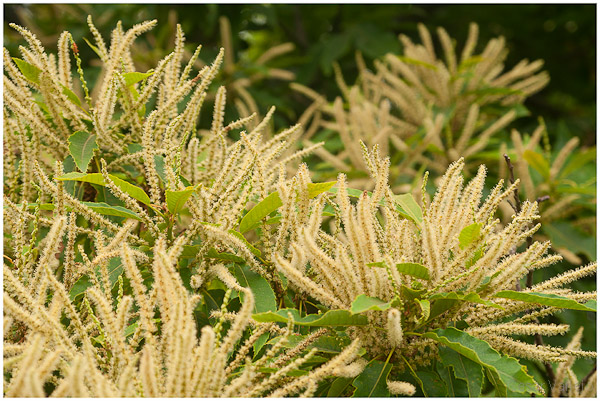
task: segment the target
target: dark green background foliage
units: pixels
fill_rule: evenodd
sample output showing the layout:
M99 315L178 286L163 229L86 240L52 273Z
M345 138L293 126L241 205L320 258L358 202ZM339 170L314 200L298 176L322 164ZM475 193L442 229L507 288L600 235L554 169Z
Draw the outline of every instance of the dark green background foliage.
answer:
M296 49L271 61L268 66L288 70L296 73L296 80L333 100L340 93L333 76L332 63L338 61L347 82L352 83L357 75L355 52L360 51L370 67L373 60L389 52L400 53L403 47L397 37L401 32L418 42L417 22L422 22L433 32L438 25L444 27L461 48L466 38L470 21L479 23L480 33L477 50L481 51L488 40L501 35L505 37L510 51L505 64L509 69L522 59L543 59L551 80L548 86L525 102L531 116L516 120L511 126L525 132L532 132L537 125L537 116L543 116L554 154L573 136L580 137L582 147L596 145L596 42L596 5L289 5L163 5L159 4L79 5L38 4L34 5L4 5L5 45L13 55L18 54L18 45L23 43L18 33L8 27L8 23L13 22L31 29L49 51L54 52L58 35L64 30L70 30L81 51L87 78L93 82L100 69L96 56L82 38L92 39L86 23L87 14L92 15L96 26L107 41L117 20L121 20L126 29L143 20L158 19L159 26L136 41L147 51L136 54L140 72L149 69L172 48L176 23L180 23L186 35L186 49L192 53L197 44L204 45L199 57L205 62L211 62L222 44L219 26L219 16L226 16L231 24L236 69L228 75L222 71L216 82L221 85L256 72L256 59L274 45L292 41ZM289 89L289 81L266 79L256 83L249 89L263 114L274 104L278 110L275 121L277 129L294 124L311 102L305 97ZM564 346L580 325L586 326L582 349L595 350L596 336L595 314L568 310L550 318L551 322L572 324L571 333L565 337L546 339L547 344ZM534 283L565 270L570 265L563 263L542 272L536 272ZM595 362L580 359L573 367L579 378L583 378ZM594 278L575 283L574 288L581 291L595 289ZM525 362L540 382L544 381L544 370L541 365ZM596 176L589 164L577 178L583 182ZM580 253L586 263L594 255ZM507 141L509 132L504 132L502 139ZM591 242L590 235L581 238Z
M479 51L489 39L501 35L505 37L510 51L505 64L510 67L522 59L543 59L551 78L550 85L526 102L531 116L544 116L550 136L560 143L575 135L582 139L582 145L596 144L595 5L340 5L164 5L160 4L78 5L5 5L5 44L12 53L17 50L17 33L6 26L11 21L32 28L45 45L54 46L61 31L68 29L81 46L83 63L96 57L83 42L82 37L92 39L84 19L89 13L106 39L118 19L127 27L146 19L159 19L159 27L138 40L149 42L149 52L136 61L150 62L162 57L173 44L175 21L181 24L190 45L203 44L201 59L211 61L221 45L218 18L226 15L231 23L236 60L249 65L267 49L277 44L291 41L296 47L295 51L276 59L270 66L288 69L296 73L296 81L317 90L331 99L340 93L333 78L331 63L338 60L348 82L352 82L356 76L354 52L361 51L368 62L389 52L402 51L397 36L400 32L418 41L416 22L423 22L431 30L442 25L461 46L464 42L470 21L480 24ZM308 104L304 97L290 93L287 81L270 80L251 90L263 112L273 104L278 106L282 126L294 123ZM517 120L517 127L529 132L535 127L536 119Z

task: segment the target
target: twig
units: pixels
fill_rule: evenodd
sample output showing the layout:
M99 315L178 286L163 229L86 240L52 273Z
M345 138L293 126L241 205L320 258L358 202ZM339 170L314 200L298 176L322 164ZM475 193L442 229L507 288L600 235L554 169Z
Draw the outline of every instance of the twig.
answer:
M593 367L587 375L582 379L581 384L581 388L585 388L585 387L587 383L591 377L596 371L597 367L597 365L595 362Z
M514 194L514 206L513 204L509 202L511 206L515 211L516 213L520 213L521 211L521 204L519 196L519 192L518 187L515 187ZM515 184L514 172L514 168L511 162L511 161L510 157L506 154L504 154L504 158L507 164L509 171L509 177L511 184Z

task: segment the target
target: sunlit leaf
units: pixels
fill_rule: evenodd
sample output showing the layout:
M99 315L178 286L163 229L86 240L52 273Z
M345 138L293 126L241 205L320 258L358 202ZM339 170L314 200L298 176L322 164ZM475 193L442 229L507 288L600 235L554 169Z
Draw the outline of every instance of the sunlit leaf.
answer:
M538 305L551 306L566 309L578 310L596 312L596 309L577 302L571 299L557 295L532 292L525 292L509 290L504 290L495 294L494 297L514 300L538 304Z
M277 322L288 323L288 311L294 319L294 324L300 326L359 326L368 324L368 318L363 315L353 315L350 311L344 310L332 310L322 314L311 314L301 317L299 311L295 309L282 309L275 312L266 312L252 315L253 319L258 322Z
M462 229L459 235L459 246L461 249L465 249L479 239L482 223L474 223L469 225Z
M150 205L150 199L146 193L140 188L113 175L108 175L115 184L118 187L133 198L147 205ZM86 182L103 186L106 186L104 179L101 173L93 173L89 174L73 172L55 178L56 180L67 181L77 181Z
M42 71L35 66L21 59L12 57L13 61L14 61L21 72L26 79L34 83L39 84L39 76Z
M525 367L519 364L516 359L499 353L486 342L455 328L451 327L444 329L440 329L430 332L424 333L423 336L434 340L448 347L474 362L482 366L488 374L488 378L496 390L496 396L506 397L508 390L518 393L527 393L540 394L539 386L531 376L527 372Z
M237 264L233 266L233 272L239 283L242 286L250 289L253 293L255 302L253 312L258 313L277 310L277 304L275 294L273 290L266 279L254 272L247 266L241 266ZM242 302L244 298L244 294L240 292L240 295Z
M69 147L69 151L80 171L85 173L91 160L93 157L94 150L99 148L96 142L96 136L87 132L81 131L77 131L68 138Z

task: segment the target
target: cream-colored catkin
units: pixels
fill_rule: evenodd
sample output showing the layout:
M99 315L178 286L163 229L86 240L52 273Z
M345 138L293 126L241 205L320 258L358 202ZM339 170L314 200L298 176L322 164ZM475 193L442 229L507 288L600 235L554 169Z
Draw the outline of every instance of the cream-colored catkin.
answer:
M389 340L392 346L396 347L400 347L402 343L403 339L403 332L401 324L401 314L399 310L393 308L388 311L387 317L387 331Z
M415 386L410 383L402 381L387 381L387 386L391 394L396 395L407 396L411 396L415 394L416 390Z

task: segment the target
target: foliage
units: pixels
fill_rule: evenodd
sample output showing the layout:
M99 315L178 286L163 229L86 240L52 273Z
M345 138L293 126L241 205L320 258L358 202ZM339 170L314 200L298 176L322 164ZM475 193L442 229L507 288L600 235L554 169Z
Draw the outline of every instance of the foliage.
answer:
M397 193L404 180L421 183L421 169L395 169L397 154L386 140L367 144L343 133L346 109L341 98L332 105L345 150L334 156L321 141L296 150L296 142L311 137L298 125L276 131L274 107L263 115L250 90L266 79L292 79L294 75L269 63L292 50L284 43L234 62L228 19L218 19L226 48L216 52L212 63L198 63L200 48L188 55L181 25L174 26L174 50L165 57L158 47L140 64L136 38L154 28L156 20L137 24L127 31L119 21L108 45L89 17L90 46L103 67L97 77L89 79L89 64L70 32L59 34L57 55L46 52L40 40L27 29L12 24L28 44L16 59L4 48L4 224L4 368L6 396L146 397L285 396L378 396L401 395L452 396L560 394L555 386L547 390L529 368L528 359L555 371L555 384L569 383L569 395L594 395L595 374L579 387L574 358L595 358L595 352L583 350L581 329L565 348L542 344L537 337L564 334L571 326L543 321L564 308L593 314L596 294L564 287L597 271L594 262L521 288L518 279L560 261L560 255L546 255L551 245L531 238L539 229L538 202L513 200L514 213L501 224L494 213L517 192L519 182L498 183L482 203L487 170L482 165L466 186L462 176L466 164L481 160L479 149L448 152L432 164L436 194L428 196L426 175L417 193ZM469 88L469 77L447 76L459 70L448 34L439 30L447 62L436 60L426 28L420 27L423 47L403 38L405 56L388 55L378 63L380 77L361 67L362 83L375 82L378 89L348 89L335 72L347 102L375 114L361 115L366 125L390 120L399 127L407 108L397 115L379 95L401 88L418 101L423 114L416 117L409 133L452 142L474 118L485 129L468 134L487 138L516 115L525 97L547 83L545 72L525 80L541 63L521 64L502 78L497 77L503 42L499 39L478 57L462 57L468 71L482 79ZM536 132L525 149L515 148L528 164L518 167L522 177L531 165L553 193L559 193L577 166L565 161L575 144L551 157L537 152ZM319 66L326 71L354 42L372 56L383 56L361 33L377 28L362 26L321 45ZM439 89L466 78L452 97L430 96L423 85L433 68L443 77ZM422 143L404 138L422 158L440 156ZM324 170L300 162L314 153L332 164ZM336 181L312 182L311 169L321 178L334 171L342 170ZM328 105L316 94L317 103L300 121ZM213 119L200 118L210 98ZM505 107L500 113L484 108L489 104Z

